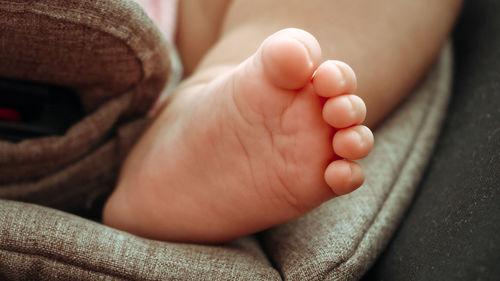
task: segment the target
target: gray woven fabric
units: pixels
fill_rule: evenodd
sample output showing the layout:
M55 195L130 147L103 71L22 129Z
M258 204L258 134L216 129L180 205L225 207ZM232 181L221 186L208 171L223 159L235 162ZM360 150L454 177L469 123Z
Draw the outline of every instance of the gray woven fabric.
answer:
M352 194L334 199L302 218L267 231L262 236L265 250L278 270L274 269L253 237L246 237L223 246L204 246L161 242L144 239L53 209L19 202L0 200L0 280L278 280L281 276L288 280L355 280L366 270L385 246L408 204L432 149L447 102L451 69L450 51L446 50L436 67L406 103L376 130L376 145L370 157L362 161L367 173L367 180L364 186ZM169 70L168 47L153 24L132 0L89 1L67 0L0 0L0 76L66 85L76 89L89 114L87 118L76 124L63 136L37 139L14 144L0 141L0 172L0 197L32 202L72 211L91 208L93 200L111 189L121 159L145 124L139 119L119 128L124 117L131 119L148 108L166 82ZM6 169L7 165L17 165L18 169Z
M263 234L264 246L270 257L280 270L285 280L357 280L368 269L387 244L411 200L433 148L446 108L450 94L452 61L449 45L444 51L438 63L421 84L402 106L375 130L375 146L369 157L360 161L366 170L366 181L363 186L351 194L330 200L306 216L272 229Z
M85 117L68 129L64 135L29 139L16 143L0 140L0 198L32 202L74 212L90 211L95 199L103 196L113 188L117 173L123 157L144 129L144 115L167 84L171 67L169 52L170 46L139 5L132 0L103 1L95 0L84 1L74 0L0 0L0 77L25 81L32 81L65 86L75 90L87 113Z
M251 237L242 238L223 246L207 246L162 242L144 239L59 211L35 205L11 201L0 200L0 280L154 280L280 280L280 275L269 263L256 240Z
M206 246L161 242L144 239L65 213L44 207L23 203L0 200L0 280L277 280L283 277L287 280L355 280L363 274L386 245L413 195L414 190L433 147L448 100L451 69L451 50L447 49L434 69L411 97L382 125L376 131L376 145L372 155L362 162L367 170L367 181L363 187L349 195L334 199L302 218L274 228L264 233L262 237L265 249L277 269L273 268L254 237L245 237L223 246Z

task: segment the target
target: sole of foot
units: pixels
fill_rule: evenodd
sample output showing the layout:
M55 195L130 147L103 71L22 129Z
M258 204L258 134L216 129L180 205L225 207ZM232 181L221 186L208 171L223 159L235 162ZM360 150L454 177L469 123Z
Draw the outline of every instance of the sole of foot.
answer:
M200 76L196 74L181 86L168 106L165 107L129 155L122 169L116 189L106 203L103 213L103 223L151 239L201 243L219 243L262 230L301 216L333 197L349 193L359 187L365 179L360 165L352 161L367 156L373 145L373 136L370 130L361 124L366 116L366 108L362 99L355 95L356 78L352 69L343 62L330 60L322 62L320 45L312 35L300 29L286 29L273 34L264 41L254 55L235 67L207 69Z

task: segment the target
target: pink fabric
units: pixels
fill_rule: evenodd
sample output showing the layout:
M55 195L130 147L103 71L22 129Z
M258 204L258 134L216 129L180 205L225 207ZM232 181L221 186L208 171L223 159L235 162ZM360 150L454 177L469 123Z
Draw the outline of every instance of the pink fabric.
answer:
M176 23L177 13L177 8L178 0L134 0L140 4L147 13L159 28L164 34L168 40L173 41L175 34Z

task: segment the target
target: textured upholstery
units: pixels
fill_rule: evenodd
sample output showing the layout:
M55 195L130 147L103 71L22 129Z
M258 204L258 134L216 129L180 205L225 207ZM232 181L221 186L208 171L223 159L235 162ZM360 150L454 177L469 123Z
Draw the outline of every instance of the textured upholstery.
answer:
M0 280L173 280L280 280L280 275L270 264L257 242L251 237L243 238L223 246L206 246L160 242L140 238L67 213L35 205L11 201L0 201Z
M431 153L444 116L450 93L451 71L451 49L449 45L444 51L439 62L433 70L409 98L384 122L375 130L375 146L369 157L360 161L366 170L366 180L362 187L350 194L330 200L306 216L268 231L264 235L264 245L271 258L287 280L357 280L367 270L387 244L412 198Z
M65 85L77 90L89 116L68 130L64 136L35 139L17 143L0 142L0 171L6 171L6 164L19 166L9 172L0 172L0 197L8 200L0 200L0 280L281 280L355 280L363 274L386 245L412 197L430 154L444 114L450 90L451 52L447 47L436 66L401 107L375 131L376 143L372 155L361 162L366 168L367 180L363 187L351 194L333 199L302 218L276 227L256 236L248 236L220 246L209 246L162 242L143 239L66 212L90 211L96 208L94 201L112 188L120 160L144 127L140 117L150 105L166 83L170 66L168 46L152 23L132 0L109 1L43 0L38 1L0 0L0 42L13 42L16 48L0 43L0 60L8 62L9 68L0 65L0 76ZM35 39L28 49L25 45L31 37ZM71 69L57 69L62 65ZM40 68L34 73L27 70ZM30 202L38 205L11 200Z
M69 128L63 135L29 139L19 142L0 141L0 198L31 202L75 212L88 212L96 200L108 193L113 186L121 160L143 129L145 114L167 83L170 71L169 45L152 22L134 1L88 1L46 0L40 1L0 0L0 77L18 80L59 85L71 88L77 93L86 113L84 118Z

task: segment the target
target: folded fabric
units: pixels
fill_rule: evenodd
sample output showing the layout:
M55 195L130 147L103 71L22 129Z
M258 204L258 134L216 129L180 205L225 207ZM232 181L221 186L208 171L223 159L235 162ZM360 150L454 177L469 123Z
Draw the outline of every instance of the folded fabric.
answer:
M48 208L26 203L0 200L0 280L71 280L75 281L110 280L194 280L280 280L280 275L270 264L256 240L251 237L241 238L223 246L207 246L162 242L140 238L70 214Z
M0 0L0 77L17 80L64 86L75 91L86 115L63 134L30 139L18 142L0 141L0 198L32 202L73 212L89 212L95 202L110 192L113 187L119 166L125 154L139 136L147 122L145 116L169 80L171 69L170 53L172 48L155 25L138 4L131 0L111 1L78 1L56 0L26 1L18 0Z
M276 227L263 233L258 240L253 236L245 237L224 245L216 246L196 245L155 241L142 238L54 209L20 202L0 200L0 279L7 280L254 280L356 280L366 271L383 249L393 233L412 197L423 170L429 158L444 115L450 91L451 63L451 52L448 47L443 53L439 62L415 91L393 115L377 128L375 133L377 139L372 156L363 161L367 174L367 181L360 189L349 195L334 199L302 218ZM257 242L262 241L264 249Z
M61 135L26 140L19 142L0 141L0 198L11 200L0 200L0 280L7 280L266 280L355 280L363 274L386 245L410 201L430 155L444 115L450 91L451 51L447 47L434 68L410 97L375 131L376 141L372 155L362 161L368 178L362 188L351 194L333 199L304 217L276 227L261 234L259 240L251 235L220 246L209 246L162 242L144 239L62 211L68 211L84 215L100 211L99 204L113 187L121 160L148 122L144 116L166 84L172 69L171 46L137 3L131 0L100 1L54 0L0 0L0 77L66 86L76 91L87 115Z
M387 244L411 201L431 154L445 114L451 90L452 57L451 44L448 44L435 67L400 107L375 130L375 145L371 154L360 162L365 168L366 180L362 187L350 194L330 200L309 214L299 219L274 228L263 234L264 248L279 269L285 280L357 280L366 272Z

